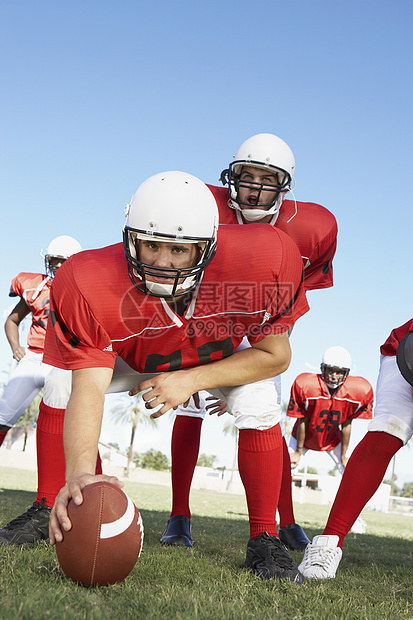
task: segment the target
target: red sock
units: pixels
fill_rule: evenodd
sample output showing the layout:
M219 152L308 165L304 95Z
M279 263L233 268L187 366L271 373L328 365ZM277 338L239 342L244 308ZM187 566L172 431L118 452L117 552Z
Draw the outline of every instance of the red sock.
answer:
M0 446L1 446L6 436L7 432L0 432Z
M40 503L42 498L46 498L46 505L52 508L56 496L58 492L65 484L65 462L63 442L63 429L65 409L57 409L46 405L42 399L39 409L39 414L37 424L37 434L36 438L37 444L38 486L38 492L36 501Z
M292 485L291 462L288 447L285 438L283 440L283 468L280 493L278 504L278 508L280 521L280 528L283 528L290 524L295 523L295 519L293 510L292 489Z
M172 460L172 494L173 496L171 516L183 515L191 519L191 514L189 506L189 499L191 484L196 463L198 459L201 429L203 418L198 418L178 415L180 416L176 416L172 434L171 452Z
M47 406L42 399L39 408L39 414L37 422L37 431L36 435L37 447L38 485L38 490L36 502L40 503L43 497L46 499L46 505L52 508L56 496L59 491L66 483L65 474L65 461L63 441L63 429L65 409L59 409ZM101 460L98 451L96 469L96 474L102 473Z
M389 463L394 455L403 445L401 440L384 432L368 432L363 439L356 447L350 458L346 467L323 534L339 536L339 546L342 547L344 539L364 507L378 488L383 479Z
M100 454L98 449L97 455L97 459L95 473L96 475L104 473L102 471L102 464Z
M250 532L250 538L254 538L265 531L271 535L277 535L276 526L276 510L280 492L282 469L282 438L280 425L279 424L267 430L244 429L239 431L239 438L238 461L240 476L245 489L249 514Z

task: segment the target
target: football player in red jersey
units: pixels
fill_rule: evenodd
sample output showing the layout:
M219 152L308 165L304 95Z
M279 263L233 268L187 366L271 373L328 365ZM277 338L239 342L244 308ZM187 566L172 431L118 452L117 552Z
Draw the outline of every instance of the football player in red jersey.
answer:
M308 450L326 451L334 462L342 476L348 460L347 454L351 431L351 424L354 419L372 419L373 389L369 382L361 376L349 376L351 365L351 358L347 350L342 347L334 346L326 350L322 359L320 374L302 373L295 380L292 386L287 415L296 419L290 440L290 456L292 468L296 468ZM364 533L366 525L360 517L352 530L357 533ZM280 520L282 512L292 510L292 497L289 506L286 501L279 501Z
M225 400L239 430L239 466L246 493L250 525L250 539L247 546L246 566L263 578L279 578L301 583L302 577L277 535L275 519L282 468L282 439L280 427L280 411L272 378L287 369L291 355L288 332L297 319L308 310L302 279L302 261L297 247L287 234L270 227L255 224L253 238L240 226L223 226L217 233L218 213L216 202L210 190L198 179L186 173L166 172L151 177L141 185L128 207L128 221L124 231L124 243L86 252L67 261L55 279L51 297L51 320L46 334L45 360L55 366L47 378L41 410L47 416L64 421L64 442L66 462L66 486L63 474L58 480L61 487L51 513L49 532L51 544L62 539L62 532L71 528L66 509L70 496L77 505L82 501L81 488L99 479L94 475L105 392L130 389L130 395L141 391L149 409L160 407L152 416L157 417L185 402L199 390L217 390L214 394ZM245 336L252 346L242 351L235 352ZM115 360L120 360L122 368L114 374ZM244 265L242 279L239 274L239 263ZM103 477L121 486L116 478Z
M81 250L80 244L70 236L60 236L51 241L44 257L46 274L21 272L12 279L9 296L21 298L7 318L5 324L6 336L13 353L13 358L17 364L11 373L10 378L0 401L0 447L3 442L8 431L17 421L36 396L44 384L45 377L51 367L42 361L46 328L49 311L49 300L51 283L56 272L68 257ZM27 339L27 348L20 345L19 325L30 312L33 316Z
M334 216L321 205L287 200L286 196L294 184L295 160L292 151L284 141L275 135L265 133L252 136L241 145L228 169L222 172L221 179L229 188L209 186L217 201L220 217L220 224L250 224L255 222L266 223L288 234L298 247L303 260L305 290L327 288L333 285L332 261L336 250L337 226ZM208 404L209 393L200 394L196 404L192 399L187 407L178 407L172 435L172 480L173 498L171 515L161 540L162 544L193 546L189 500L191 482L198 457L201 427L206 411L223 413L226 408L221 408L219 403ZM292 504L291 475L290 459L287 445L283 440L283 475L279 506L280 522L279 538L292 549L304 549L309 541L302 528L295 521ZM280 387L281 383L279 375L275 380L279 407L281 396ZM248 346L247 340L241 346Z
M321 366L321 374L303 373L298 376L293 383L287 413L288 417L297 418L293 428L290 443L292 450L290 456L292 468L297 468L301 458L308 450L327 451L333 460L338 470L342 474L348 461L347 452L350 439L351 424L354 419L372 419L373 390L369 382L362 377L350 376L351 358L348 352L342 347L334 346L326 350L323 356Z
M382 481L390 461L397 451L410 440L413 434L413 340L413 318L393 331L380 349L380 367L376 390L376 404L373 418L369 425L367 434L356 447L348 461L323 534L314 537L312 544L308 545L302 562L299 568L304 575L310 578L326 579L334 578L341 558L344 539L364 507L374 494Z

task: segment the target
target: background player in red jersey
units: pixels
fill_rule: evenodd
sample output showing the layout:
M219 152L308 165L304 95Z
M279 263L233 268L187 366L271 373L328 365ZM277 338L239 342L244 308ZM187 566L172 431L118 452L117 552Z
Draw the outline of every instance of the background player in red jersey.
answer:
M8 431L17 421L44 385L45 379L51 369L50 365L43 363L43 351L50 303L49 298L52 281L58 269L71 255L81 251L81 245L71 236L59 236L51 241L44 257L46 273L20 273L12 280L10 296L21 298L6 320L5 325L6 336L13 352L13 358L18 362L11 374L0 401L0 445L2 444ZM24 514L13 520L0 530L0 544L8 544L21 540L21 528L28 524L23 537L25 543L30 542L38 537L47 538L50 509L40 498ZM28 313L32 313L32 321L27 338L27 348L20 345L19 326Z
M410 440L413 434L413 370L412 347L413 318L399 328L394 329L380 350L380 367L376 390L376 403L373 420L369 423L368 432L352 453L345 470L323 534L315 537L307 548L302 562L299 568L306 577L319 579L334 578L341 558L344 539L361 511L377 490L383 479L388 466L395 453Z
M4 390L0 403L0 447L3 442L8 431L17 421L44 385L44 380L51 367L42 363L44 344L49 308L50 287L55 273L68 257L81 250L80 244L70 236L60 236L51 241L44 257L46 274L22 272L13 278L9 295L20 299L7 318L5 324L6 336L12 350L14 359L17 363ZM32 321L27 338L27 348L20 344L19 326L26 316L32 312Z
M51 299L51 320L46 334L45 360L55 366L47 378L42 407L47 414L64 420L64 438L67 484L58 478L61 487L51 513L49 533L52 543L62 539L62 531L70 528L66 507L71 496L76 504L82 501L81 489L96 480L95 467L105 392L116 390L112 380L116 360L126 362L126 372L116 387L120 392L129 387L131 395L143 390L148 408L161 407L152 417L156 417L185 402L200 389L218 389L218 396L225 399L239 429L239 467L246 492L250 525L250 535L245 565L263 578L276 578L302 582L302 576L277 536L275 516L281 478L282 440L273 377L287 369L291 355L287 331L308 308L302 285L302 262L296 246L286 233L256 224L253 241L247 249L246 232L240 227L225 226L219 230L217 243L218 210L213 195L201 181L186 173L170 172L155 175L141 185L128 208L128 221L124 233L124 243L86 252L69 260L59 272L54 282ZM234 352L246 335L252 346L242 351ZM238 262L245 266L240 280Z
M326 451L333 460L338 470L342 475L348 460L347 454L351 431L351 424L354 419L372 419L373 390L369 382L362 377L350 376L351 358L348 352L342 347L334 346L326 350L323 356L321 366L321 374L303 373L298 376L293 383L287 413L288 417L297 418L293 428L290 443L292 450L290 456L292 468L296 468L307 450Z
M342 347L334 346L326 350L323 356L321 366L321 374L303 373L296 378L292 386L287 415L293 418L298 418L294 425L290 441L291 452L290 456L292 468L296 468L308 450L326 451L334 462L340 474L343 474L348 460L347 453L351 432L351 424L354 419L372 419L373 389L369 382L361 376L348 376L351 368L351 357L347 350ZM360 533L365 532L365 522L360 518L352 531ZM280 520L282 511L292 509L292 498L290 507L285 500L279 503Z
M267 223L289 235L297 245L301 254L304 268L304 290L332 287L333 283L332 261L336 250L337 226L334 216L321 205L285 199L294 183L295 161L292 151L284 141L275 135L266 133L252 136L241 145L228 169L222 172L221 179L229 188L208 186L216 198L220 215L220 224L250 224L256 222ZM209 407L211 413L220 412L219 403L207 405L209 394L203 392L196 404L192 399L187 407L179 407L173 429L171 450L172 458L172 480L173 498L171 515L161 540L163 544L192 546L191 517L189 502L190 488L198 456L202 421ZM288 447L283 440L283 479L279 502L286 507L280 511L280 538L293 549L303 549L310 542L303 530L295 521L292 505L291 471ZM280 377L275 378L279 408L281 398ZM242 346L248 346L247 340Z

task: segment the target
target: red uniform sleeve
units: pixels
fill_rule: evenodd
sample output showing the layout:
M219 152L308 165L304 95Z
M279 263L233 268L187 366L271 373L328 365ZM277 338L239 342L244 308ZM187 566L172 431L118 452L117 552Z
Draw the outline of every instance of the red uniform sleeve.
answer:
M327 209L319 204L307 202L294 202L290 200L285 200L280 210L280 214L274 225L285 232L294 240L301 254L305 269L304 274L304 286L306 290L325 288L333 286L333 273L332 262L336 251L337 239L337 223L333 214Z
M296 244L286 234L281 231L265 226L265 230L272 230L271 238L265 247L270 248L270 242L277 244L278 252L281 257L278 272L274 260L274 269L270 283L267 285L268 293L266 312L266 317L258 329L254 329L254 333L249 334L248 338L251 344L260 341L267 335L284 333L290 329L298 319L309 310L304 288L302 284L303 277L302 260ZM252 235L254 230L250 229Z
M96 320L87 303L81 294L76 284L72 269L72 262L69 258L58 271L53 281L51 292L51 307L46 336L45 349L43 361L48 364L69 370L98 367L114 367L116 355L111 349L111 341L107 333Z
M382 355L391 356L395 356L397 351L398 346L403 338L408 332L413 331L413 319L411 319L403 325L397 328L393 329L390 335L384 344L381 346L380 351Z
M298 376L294 382L291 388L290 398L287 411L287 416L294 418L302 418L307 417L306 404L306 400L305 395L300 383L305 373Z
M373 389L371 385L367 380L362 377L351 377L352 379L357 381L356 386L356 398L360 401L360 406L356 410L353 415L350 416L351 419L372 419L373 415L373 410L374 398Z
M22 297L23 291L20 281L20 275L22 274L19 274L13 278L11 282L11 285L9 295L11 297L15 297L17 296Z
M334 219L335 224L330 232L314 250L310 257L310 265L304 270L304 284L305 290L309 290L327 288L333 286L333 267L332 263L335 255L337 243L337 226Z

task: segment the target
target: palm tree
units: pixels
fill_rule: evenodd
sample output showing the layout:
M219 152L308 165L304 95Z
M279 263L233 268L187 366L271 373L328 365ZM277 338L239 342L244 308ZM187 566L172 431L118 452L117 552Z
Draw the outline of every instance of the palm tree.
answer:
M122 402L111 410L115 418L115 423L127 423L132 425L130 442L128 450L127 465L124 471L125 477L129 476L129 470L133 455L133 447L136 431L138 424L142 424L156 426L156 421L150 417L150 413L145 407L145 401L143 401L141 393L131 398L125 394L118 399Z

